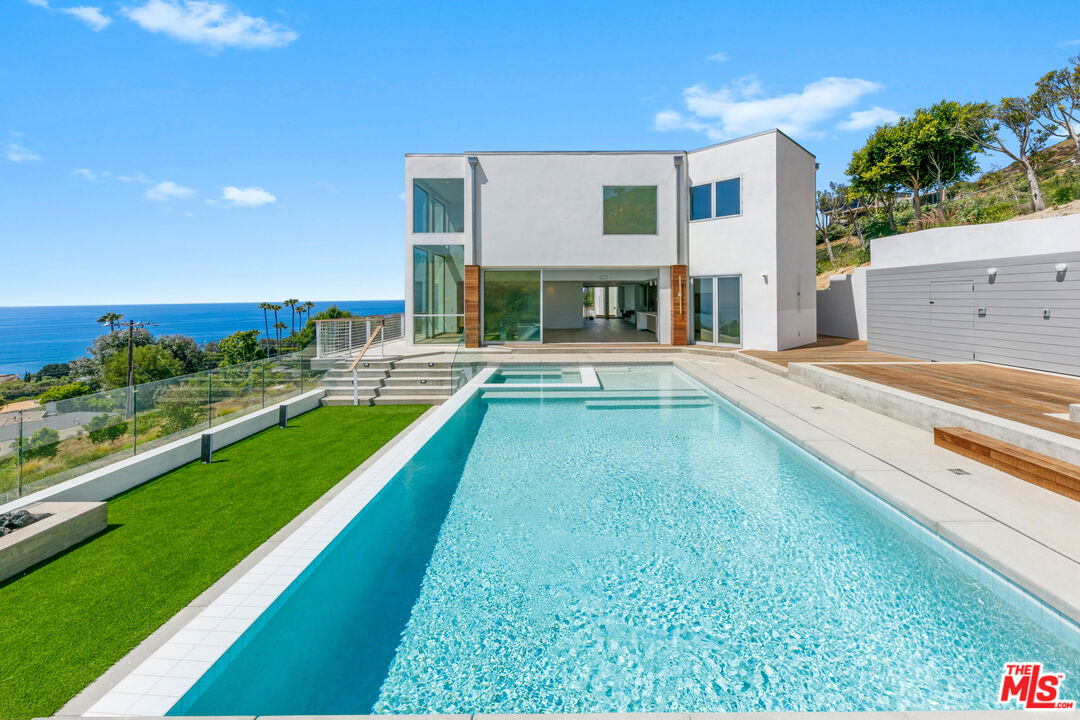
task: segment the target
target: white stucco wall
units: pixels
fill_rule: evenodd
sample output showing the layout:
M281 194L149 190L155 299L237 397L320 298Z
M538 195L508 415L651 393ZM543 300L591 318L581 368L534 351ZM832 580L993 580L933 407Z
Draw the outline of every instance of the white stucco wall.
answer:
M839 274L831 276L829 288L816 291L817 309L817 332L823 335L864 340L867 340L867 280L866 275L868 267L856 268L851 274Z
M815 208L816 176L815 157L781 133L776 133L777 153L777 264L776 268L777 316L777 348L781 350L814 342L817 335L816 293Z
M493 267L575 267L662 266L676 263L675 178L674 154L656 153L475 154L479 161L480 193L479 223L482 265ZM657 234L648 235L604 235L603 230L603 186L630 185L657 186Z
M1074 252L1080 249L1080 214L1061 217L939 228L875 239L871 243L871 267L875 270L889 268L1033 255L1044 255L1060 252Z
M688 179L691 186L737 177L742 177L742 214L737 216L691 221L689 225L689 272L691 276L742 275L742 330L743 347L772 350L777 346L776 256L777 214L776 134L769 133L688 153Z

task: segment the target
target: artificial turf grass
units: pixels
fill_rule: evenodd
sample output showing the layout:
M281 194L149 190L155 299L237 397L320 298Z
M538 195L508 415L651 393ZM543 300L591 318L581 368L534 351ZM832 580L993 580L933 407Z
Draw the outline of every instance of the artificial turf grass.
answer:
M190 463L108 501L108 531L0 586L0 718L28 718L49 716L80 691L425 411L426 405L366 407L322 407L290 420L289 429L270 428L215 453L213 465Z

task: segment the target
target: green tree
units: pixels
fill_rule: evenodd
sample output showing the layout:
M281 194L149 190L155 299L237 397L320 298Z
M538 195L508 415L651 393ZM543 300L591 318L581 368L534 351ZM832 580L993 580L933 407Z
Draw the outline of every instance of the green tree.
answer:
M207 388L196 383L183 383L166 389L155 401L155 408L160 412L161 418L160 430L162 435L169 435L194 426L205 420Z
M133 377L136 384L160 380L182 374L183 369L181 363L163 348L156 345L143 345L135 348L133 354ZM127 353L113 353L104 364L104 379L106 387L111 389L127 386Z
M846 206L846 198L842 186L838 186L835 182L830 182L829 187L816 193L816 223L817 229L824 242L830 264L835 267L836 263L835 255L830 240L830 231L839 211Z
M970 107L956 102L944 100L928 108L920 108L909 117L903 117L897 123L877 128L865 146L854 154L849 170L855 192L887 191L890 186L901 186L911 192L916 230L923 227L922 194L936 183L944 199L947 185L976 171L975 154L978 148L973 139L957 131L958 125Z
M164 349L181 363L183 375L199 372L210 368L213 363L206 353L193 338L182 335L166 335L158 338L156 344Z
M1036 90L1027 101L1027 107L1035 122L1039 124L1043 130L1054 136L1071 139L1077 156L1080 157L1080 88L1080 56L1071 59L1069 67L1053 71L1045 75L1037 82Z
M87 350L98 363L105 364L110 357L119 351L123 351L125 358L128 345L128 331L122 330L98 336ZM151 345L155 342L153 335L144 327L135 327L133 335L133 344L137 347Z
M315 340L317 320L353 317L351 312L341 309L334 305L330 305L327 309L313 315L309 314L307 322L298 334L296 340L297 347L305 347Z
M23 444L23 456L27 458L48 457L52 457L56 455L59 441L59 431L48 427L42 427L33 433Z
M269 341L270 335L269 331L268 312L272 308L272 303L264 302L259 304L258 308L264 311L264 321L265 333L264 338L266 339L267 347L267 354L269 354Z
M889 172L890 167L886 160L888 154L891 126L886 125L876 128L863 147L855 151L846 172L850 180L849 191L853 199L868 205L880 203L885 207L890 230L896 232L895 209L896 197L903 187Z
M259 333L255 329L245 331L238 331L222 339L219 344L220 359L222 365L234 365L249 362L260 358L263 354L260 350L257 337Z
M283 321L278 321L273 326L276 332L276 340L277 354L280 355L281 341L284 330L288 327Z
M1005 155L1021 166L1027 176L1033 209L1037 212L1046 208L1045 201L1036 173L1038 153L1051 135L1035 121L1026 99L1012 97L1002 99L998 104L978 103L968 106L955 122L955 132L987 152L997 152ZM1017 142L1010 147L1010 138Z
M38 399L40 404L44 404L53 401L58 401L85 395L93 392L90 386L85 383L77 381L72 383L57 386L50 388L40 395Z
M268 305L268 309L273 312L275 321L272 327L273 327L277 330L279 325L278 312L282 309L282 305L270 303ZM278 340L275 345L275 350L276 354L280 354L280 340ZM275 333L276 337L280 338L280 332Z
M113 312L108 312L99 317L96 322L104 325L108 325L110 333L113 332L117 324L123 319L124 315Z

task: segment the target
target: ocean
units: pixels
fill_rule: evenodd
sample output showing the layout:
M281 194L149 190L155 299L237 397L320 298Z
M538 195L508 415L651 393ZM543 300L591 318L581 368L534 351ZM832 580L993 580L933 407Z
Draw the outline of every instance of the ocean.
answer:
M94 338L108 331L96 319L108 312L116 312L131 320L156 323L150 330L155 336L178 334L189 336L199 342L216 341L236 331L256 329L265 334L263 313L256 302L246 303L218 303L186 304L0 307L0 374L35 372L45 364L64 362L85 355ZM392 314L404 312L404 300L365 300L361 301L317 301L312 311L312 315L334 305L358 315ZM277 314L279 319L290 324L290 313L287 308Z

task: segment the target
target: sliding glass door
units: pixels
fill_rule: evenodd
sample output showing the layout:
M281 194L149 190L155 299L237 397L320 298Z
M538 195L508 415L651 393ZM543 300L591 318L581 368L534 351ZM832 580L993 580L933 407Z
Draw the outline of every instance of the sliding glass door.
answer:
M693 340L695 344L729 345L736 346L741 345L741 276L713 276L692 278L692 300Z

